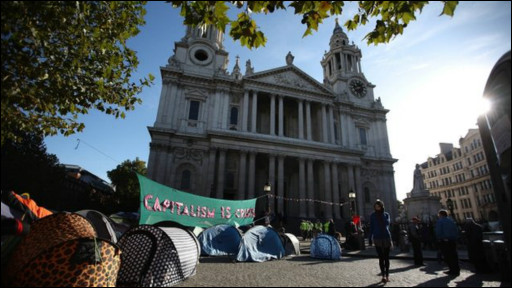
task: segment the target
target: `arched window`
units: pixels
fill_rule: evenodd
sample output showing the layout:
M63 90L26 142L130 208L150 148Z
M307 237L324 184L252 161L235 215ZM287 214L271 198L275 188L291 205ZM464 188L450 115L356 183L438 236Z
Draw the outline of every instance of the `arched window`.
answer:
M230 119L230 125L238 125L238 109L237 107L233 107L231 108Z
M189 190L191 187L191 172L188 170L184 170L182 173L180 189L183 190Z
M364 197L365 203L369 203L371 202L370 191L368 187L365 187L364 190Z

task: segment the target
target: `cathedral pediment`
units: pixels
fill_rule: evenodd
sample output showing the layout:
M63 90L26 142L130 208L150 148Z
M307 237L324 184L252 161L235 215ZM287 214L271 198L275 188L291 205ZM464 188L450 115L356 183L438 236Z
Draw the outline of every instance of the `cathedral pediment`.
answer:
M332 95L331 91L323 86L323 85L307 74L298 68L293 65L289 65L284 67L263 71L244 77L246 79L285 87L298 89L302 90L306 90L322 94L327 94Z

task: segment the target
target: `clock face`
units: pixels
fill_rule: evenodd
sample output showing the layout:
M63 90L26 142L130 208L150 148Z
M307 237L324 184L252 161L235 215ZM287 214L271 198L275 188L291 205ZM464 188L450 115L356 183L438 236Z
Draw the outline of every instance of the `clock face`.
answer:
M361 98L365 96L367 92L366 86L362 81L355 79L349 83L349 84L351 92L356 96Z

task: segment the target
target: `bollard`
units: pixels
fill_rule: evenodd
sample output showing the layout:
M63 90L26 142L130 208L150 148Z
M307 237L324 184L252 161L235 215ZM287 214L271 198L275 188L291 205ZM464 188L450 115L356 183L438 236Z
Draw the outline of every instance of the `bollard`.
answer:
M485 256L488 264L493 272L496 270L496 262L494 258L494 254L492 246L492 242L489 240L482 240L483 245L484 249Z

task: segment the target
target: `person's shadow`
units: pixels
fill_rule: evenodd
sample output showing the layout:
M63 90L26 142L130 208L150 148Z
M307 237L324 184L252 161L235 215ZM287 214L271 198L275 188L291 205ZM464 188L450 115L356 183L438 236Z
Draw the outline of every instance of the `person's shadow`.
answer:
M445 277L436 278L419 284L414 287L447 287L448 283L452 280L453 280L453 277L449 276L445 276Z
M386 286L386 283L381 281L380 282L373 284L372 284L367 287L382 287Z

